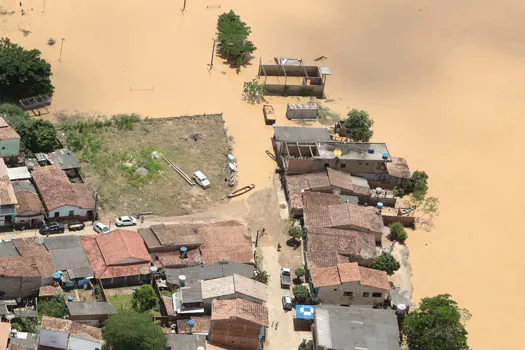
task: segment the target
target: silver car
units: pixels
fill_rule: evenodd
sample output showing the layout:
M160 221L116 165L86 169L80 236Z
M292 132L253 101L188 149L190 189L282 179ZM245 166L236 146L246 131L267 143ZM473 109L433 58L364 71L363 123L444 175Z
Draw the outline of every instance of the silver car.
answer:
M137 224L137 219L133 217L129 216L119 216L121 217L117 217L115 221L115 225L118 227L125 226L132 226Z
M105 234L110 232L110 231L109 227L104 224L100 222L95 222L93 226L93 230L98 233Z
M286 310L291 310L292 308L292 299L290 295L289 294L285 294L282 298L283 309Z

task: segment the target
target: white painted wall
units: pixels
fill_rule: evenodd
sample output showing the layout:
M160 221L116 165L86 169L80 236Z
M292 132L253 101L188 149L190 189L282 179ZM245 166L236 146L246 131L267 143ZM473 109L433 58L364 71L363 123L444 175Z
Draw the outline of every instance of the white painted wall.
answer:
M77 338L75 336L71 336L69 340L69 350L98 350L102 349L102 347L101 342L97 341L93 341L85 339Z
M7 140L0 140L0 157L7 157L16 156L19 154L20 150L20 139L11 139Z
M40 332L40 336L39 345L44 346L51 347L59 349L67 349L68 339L69 333L60 332L49 330L42 329Z
M386 291L371 287L362 285L358 282L351 282L336 286L324 287L319 288L318 298L321 303L339 305L371 305L383 302L385 298ZM353 292L353 297L345 297L343 292ZM381 293L381 297L372 297L372 293L377 293ZM364 292L369 292L369 297L363 297Z
M69 216L69 212L72 211L74 212L73 215L77 216L87 216L87 209L82 209L77 207L71 206L64 206L50 211L48 215L50 219L54 218L55 217L55 213L58 212L59 213L59 217L65 217Z

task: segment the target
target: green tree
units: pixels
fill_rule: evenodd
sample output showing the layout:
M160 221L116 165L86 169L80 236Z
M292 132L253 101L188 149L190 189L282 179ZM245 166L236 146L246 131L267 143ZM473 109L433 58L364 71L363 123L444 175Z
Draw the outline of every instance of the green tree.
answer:
M390 227L390 233L388 237L391 241L396 241L402 244L404 244L408 236L406 231L404 227L401 223L397 222L393 222L395 223L390 224L389 229Z
M40 57L40 50L26 50L22 47L16 44L10 42L9 38L0 38L0 101L16 102L20 99L42 94L52 94L54 89L50 78L52 74L50 64Z
M409 313L405 319L403 325L403 332L406 337L409 350L464 350L469 349L467 342L467 332L463 324L470 318L470 313L465 309L461 309L455 301L451 299L449 294L442 294L429 298L423 298L417 309Z
M300 279L305 275L305 271L303 267L300 266L295 269L295 273L296 277Z
M373 134L372 125L373 127L374 122L366 111L362 110L353 109L347 114L348 118L342 122L347 132L350 133L351 137L354 141L359 141L368 142L372 138Z
M261 283L268 284L270 277L270 276L267 271L263 270L258 270L252 279L256 281Z
M382 253L382 254L375 258L371 266L374 269L384 271L389 275L391 275L400 268L400 263L393 257L391 253L385 252Z
M301 344L299 345L298 350L312 350L314 349L313 342L310 340L303 339Z
M104 324L102 331L103 338L108 348L111 346L113 350L127 350L131 349L138 350L165 349L167 345L167 340L166 336L160 327L152 321L151 316L146 313L140 313L130 310L122 310L110 316Z
M428 189L428 175L423 171L415 171L410 179L406 179L402 181L400 189L403 189L403 194L413 194L414 199L417 201L422 201L425 197L427 193Z
M244 82L244 90L243 90L246 100L251 103L255 103L253 102L259 103L264 100L264 95L266 92L266 90L263 84L257 83L259 82L255 79L252 80L248 82Z
M21 142L26 153L51 152L60 146L60 144L57 138L56 130L53 124L49 121L36 118L38 119L28 119L18 128L18 132L21 138Z
M27 120L29 119L29 115L19 107L17 105L6 103L2 103L4 104L0 104L0 116L13 128L18 131L19 127Z
M300 226L293 226L289 228L288 232L289 236L293 238L295 241L300 242L300 241L303 236L303 232Z
M237 67L240 67L248 62L252 52L256 51L256 48L251 41L247 40L252 28L248 27L232 9L230 12L221 14L218 19L217 27L218 31L219 51L224 58L233 65Z
M295 297L296 302L300 303L304 303L305 302L309 299L310 295L309 291L307 287L303 285L298 285L293 288L294 299Z
M63 318L67 313L67 308L66 303L64 299L64 294L56 294L51 299L47 300L43 300L39 302L38 307L38 312L40 318L44 315L51 317Z
M153 287L149 284L144 284L134 291L131 302L133 310L137 312L144 312L150 310L158 304L158 298Z

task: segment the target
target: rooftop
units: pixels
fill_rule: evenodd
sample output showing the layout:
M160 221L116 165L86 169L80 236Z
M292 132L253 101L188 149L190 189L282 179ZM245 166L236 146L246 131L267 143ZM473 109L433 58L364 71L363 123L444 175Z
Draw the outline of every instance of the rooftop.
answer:
M182 303L198 303L203 301L202 288L201 281L196 281L198 282L195 282L190 285L186 285L186 286L179 289Z
M146 261L150 261L151 259L142 239L138 233L133 231L119 230L115 230L110 233L98 236L96 240L103 257L107 265L115 265L129 262Z
M102 340L102 334L101 329L69 320L65 319L43 316L41 323L41 330L50 330L60 332L68 333L71 335L87 335L97 340Z
M70 151L66 149L59 149L53 152L45 154L44 157L48 160L51 165L59 165L62 170L79 169L80 165L78 161L74 155Z
M386 272L360 266L356 263L347 263L339 263L338 266L310 268L311 279L315 288L339 285L342 283L358 282L362 285L384 290L390 290L390 284Z
M0 241L0 258L13 257L21 257L12 241L6 241L8 242Z
M51 297L55 295L63 292L62 288L59 286L41 286L39 290L39 297Z
M34 168L32 173L35 184L42 198L44 204L48 211L50 211L67 205L90 210L94 208L95 203L91 192L85 184L81 183L71 183L63 170L57 165Z
M73 316L78 316L101 315L107 315L112 314L116 312L115 307L111 303L107 302L92 302L75 301L69 302L67 304L69 314Z
M212 321L219 320L232 320L239 319L257 324L263 326L269 326L268 317L268 310L266 306L240 299L233 299L229 300L214 300L212 303L212 314L211 319Z
M44 209L38 194L32 192L26 191L15 191L15 195L17 199L16 214L18 216L27 216L44 215Z
M5 350L3 349L7 349L8 341L9 341L10 329L10 323L4 322L0 322L0 349Z
M313 227L340 228L353 228L361 231L376 232L382 232L383 224L381 216L377 214L375 209L370 207L365 207L349 204L339 204L323 207L315 207L309 206L304 209L304 220L305 224L308 228Z
M208 333L211 323L211 316L192 316L191 318L194 322L194 326L191 331L194 333ZM189 319L178 319L177 322L177 327L179 334L189 333L190 331L188 324Z
M366 160L370 160L387 162L391 161L388 149L385 143L350 143L328 142L322 142L318 144L319 158L326 159L338 158L341 159ZM337 149L341 150L341 155L337 156L333 153ZM384 154L388 155L388 159L383 159ZM373 153L370 153L369 150L373 150Z
M167 334L168 344L168 350L194 350L199 348L197 347L202 347L202 350L206 348L206 335L190 334Z
M75 278L92 277L93 273L86 254L80 240L79 236L69 235L61 236L44 238L44 244L50 253L56 270L67 271L69 278Z
M4 119L0 117L0 140L19 139L20 139L20 137L16 131L11 127L10 127Z
M199 249L192 249L187 251L187 258L181 258L179 251L154 252L156 256L162 265L162 266L167 267L194 266L202 264L203 260Z
M0 205L5 205L16 204L17 200L8 174L8 169L4 162L3 158L0 158Z
M389 175L401 178L411 178L411 174L412 175L407 162L406 159L398 157L392 157L392 162L386 164L387 171Z
M379 350L396 350L400 349L399 342L399 333L397 320L394 311L381 309L344 307L329 305L317 306L315 310L315 335L318 345L327 349L348 350L362 349Z
M51 255L43 244L43 239L40 237L30 237L28 238L16 239L12 241L15 246L22 257L26 258L36 265L41 277L50 278L54 272L56 272L52 259Z
M31 175L27 167L23 166L24 167L20 167L8 168L8 175L11 181L20 180L26 180L31 178Z
M254 275L254 267L251 265L232 262L226 262L222 263L218 263L205 265L200 265L191 267L176 269L166 269L165 272L167 281L172 284L178 284L178 277L183 274L186 278L187 283L191 283L192 281L209 280L229 276L236 274L250 278Z
M275 140L279 141L296 142L313 142L330 141L331 139L327 128L303 127L281 126L274 126L274 136Z
M330 266L332 267L327 267L311 268L310 271L311 280L315 288L325 287L332 286L339 286L341 283L339 275L337 266Z
M239 293L263 301L267 301L268 295L267 286L250 278L235 274L232 276L214 279L201 282L202 294L202 299L208 299Z

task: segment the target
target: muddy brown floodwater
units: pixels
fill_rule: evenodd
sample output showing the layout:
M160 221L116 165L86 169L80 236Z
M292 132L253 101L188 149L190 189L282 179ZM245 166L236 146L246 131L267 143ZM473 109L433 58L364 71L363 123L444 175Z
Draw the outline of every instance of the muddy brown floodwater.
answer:
M520 145L525 135L525 123L522 115L525 105L525 2L517 0L488 1L418 0L316 0L262 1L225 0L189 1L186 12L181 14L182 1L162 0L151 2L134 0L22 1L25 16L21 15L18 0L0 0L1 7L18 11L11 15L0 15L0 35L9 37L28 48L38 48L53 66L56 91L52 111L75 110L108 113L136 112L153 117L159 116L223 112L230 133L234 138L242 183L255 183L259 188L270 185L274 163L263 153L270 145L271 127L263 126L260 106L249 105L241 99L242 84L256 75L256 63L237 74L216 59L214 69L208 70L217 15L226 10L234 8L253 29L252 39L258 48L256 55L269 62L275 56L302 57L308 62L323 54L334 75L328 78L327 91L333 109L342 113L353 107L367 109L376 120L374 140L387 142L392 154L407 157L413 170L422 169L429 173L432 193L441 199L441 212L431 232L413 232L408 240L414 273L415 299L447 292L474 315L468 325L470 344L475 349L515 349L524 347L523 336L525 303L522 298L525 237L519 221L520 201L524 196L523 152ZM278 124L283 124L284 104L294 99L270 99L279 115ZM51 36L58 43L51 48L46 43ZM61 63L59 59L62 37L64 41ZM24 37L22 30L32 31Z

